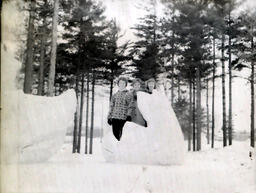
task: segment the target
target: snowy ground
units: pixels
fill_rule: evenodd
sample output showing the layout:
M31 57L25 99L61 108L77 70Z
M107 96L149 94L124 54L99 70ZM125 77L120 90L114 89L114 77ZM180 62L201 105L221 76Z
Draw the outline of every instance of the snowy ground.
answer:
M46 193L61 192L92 193L142 193L147 192L158 193L251 193L255 192L255 175L256 171L255 164L255 156L252 160L248 155L250 150L248 141L235 142L232 147L211 149L200 151L202 152L187 152L185 164L181 166L134 165L122 164L106 163L101 153L101 143L99 138L94 139L94 150L93 155L75 154L71 154L72 144L72 139L67 137L65 143L59 152L52 157L49 161L43 163L33 164L25 164L17 166L11 165L1 168L9 174L4 180L3 188L8 192L30 193L31 192L48 192ZM16 174L17 180L14 179L14 174ZM10 181L15 182L17 183L10 183Z
M94 150L93 155L77 154L72 154L72 139L68 137L60 150L51 159L46 162L14 165L16 164L1 165L1 192L22 193L43 193L65 193L69 192L80 193L142 193L146 192L159 193L251 193L256 192L255 184L256 184L255 152L252 160L249 156L249 141L234 141L233 146L222 149L220 142L216 144L217 148L212 150L203 143L203 150L200 152L191 152L187 153L184 165L180 166L133 165L123 164L106 163L102 155L100 139L96 138L94 141ZM14 13L13 9L4 9L5 18L10 18L4 25L3 38L8 50L14 51L17 44L13 31L17 31L17 26L22 24L22 18L17 11ZM14 88L14 82L10 80L16 77L10 73L15 73L17 61L9 60L9 58L14 56L4 56L2 69L2 90L5 91ZM104 100L100 100L100 95L96 97L95 112L99 112L95 118L95 126L99 129L103 129L102 117L107 112L108 104L108 97ZM237 108L233 108L237 113L236 119L242 124L236 124L236 129L250 128L245 124L249 123L249 116ZM243 92L233 92L238 94L238 99L241 109L249 109L248 102L248 95L244 91L249 89L242 85L244 89ZM15 141L17 133L13 132L11 137L4 138L10 140ZM221 118L217 113L216 122L221 123ZM8 106L13 100L7 97L4 98L9 100ZM10 120L6 117L2 116L2 120ZM245 97L241 97L241 93L245 93ZM12 121L12 126L18 123ZM222 130L218 125L216 129ZM62 128L64 133L66 128ZM38 150L38 154L43 153ZM5 109L5 105L1 108Z
M255 186L256 180L255 153L252 161L249 155L249 141L234 141L233 146L222 149L221 142L216 142L216 149L210 149L203 140L202 144L203 150L200 152L190 152L186 154L185 163L181 166L132 165L124 164L106 163L102 155L101 148L101 142L99 138L95 138L93 155L77 154L72 154L72 139L69 135L65 141L60 150L46 162L14 165L16 164L1 165L1 192L22 193L58 193L105 193L142 193L146 192L159 193L251 193L256 192ZM101 96L96 96L97 104L95 110L96 114L95 125L98 129L103 129L103 122L102 118L107 111L108 105L106 100L100 100ZM3 78L5 82L5 91L7 91L7 82L12 83L8 78L13 78L16 76L10 76L10 65ZM48 108L44 111L40 111L40 115L47 115L54 112L59 108ZM3 139L18 139L18 132L10 132L11 136ZM12 122L13 129L17 122L10 119L6 114L3 120ZM37 130L44 131L40 125L36 124L32 128L37 128ZM49 140L56 140L56 136L49 133ZM64 136L66 128L59 126ZM36 149L38 154L43 153L40 149ZM73 112L69 118L73 121ZM55 128L54 123L48 129ZM42 116L35 116L42 121ZM14 103L10 99L8 105ZM15 64L11 59L8 63ZM2 109L8 109L7 105ZM34 103L39 102L33 99ZM59 117L61 121L64 118ZM70 106L67 102L66 106ZM11 151L7 147L6 150ZM49 102L49 105L53 104ZM31 113L35 112L31 110ZM7 68L2 69L7 70Z

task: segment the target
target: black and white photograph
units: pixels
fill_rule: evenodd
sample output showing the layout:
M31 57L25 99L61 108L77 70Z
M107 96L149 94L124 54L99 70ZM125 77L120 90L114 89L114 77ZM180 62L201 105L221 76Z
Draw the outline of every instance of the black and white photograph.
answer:
M256 193L255 107L256 61L256 0L2 0L1 5L1 72L0 159L0 193Z

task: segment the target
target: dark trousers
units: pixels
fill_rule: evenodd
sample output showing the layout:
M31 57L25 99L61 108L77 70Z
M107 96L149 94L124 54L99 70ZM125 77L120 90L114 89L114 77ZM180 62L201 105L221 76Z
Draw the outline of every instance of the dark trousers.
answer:
M113 119L112 120L112 130L115 137L118 141L120 141L122 134L123 127L126 121L127 120Z

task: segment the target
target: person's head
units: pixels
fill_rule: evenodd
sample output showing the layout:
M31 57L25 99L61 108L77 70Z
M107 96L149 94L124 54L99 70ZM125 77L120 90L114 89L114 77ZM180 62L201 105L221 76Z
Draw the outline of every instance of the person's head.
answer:
M156 88L156 82L154 78L149 79L146 83L146 86L149 91L151 91Z
M128 83L127 79L124 77L120 77L117 82L117 83L119 90L124 90L126 87Z
M134 89L135 90L139 90L140 89L142 84L142 80L138 78L137 78L133 80L132 85Z
M172 86L171 81L168 79L167 79L164 84L165 89L167 90L171 88Z

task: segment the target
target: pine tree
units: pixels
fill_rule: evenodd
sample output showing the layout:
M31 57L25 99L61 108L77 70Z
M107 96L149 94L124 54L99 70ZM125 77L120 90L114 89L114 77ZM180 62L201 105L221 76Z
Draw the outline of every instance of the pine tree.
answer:
M202 78L208 75L208 69L212 66L208 63L209 51L206 46L209 42L209 38L205 26L205 17L203 13L206 8L207 4L205 2L189 1L185 1L183 2L177 2L175 5L180 15L177 19L177 26L179 26L176 30L181 40L182 45L185 47L181 52L183 59L183 63L180 63L178 68L182 77L189 81L193 81L193 103L195 104L194 100L196 100L196 107L193 105L194 108L193 113L196 113L197 117L192 120L196 120L196 129L193 133L193 137L195 137L195 133L196 131L196 149L198 152L201 148L201 125L202 127L201 118L202 117L201 100ZM193 149L195 149L195 140L193 140ZM196 97L194 89L196 85ZM195 130L195 122L193 126Z
M225 78L225 58L224 54L225 40L225 36L226 35L222 34L221 43L221 55L222 71L222 121L223 119L222 123L223 137L223 146L226 146L227 144L227 136L226 119L226 95Z
M241 26L239 29L239 42L238 42L236 47L238 59L234 62L232 63L232 67L233 67L237 70L241 70L245 68L247 68L251 70L250 76L245 78L250 84L251 95L250 100L251 98L251 109L250 122L251 120L250 128L251 132L250 139L250 145L255 148L255 93L254 89L255 85L255 48L256 26L255 20L256 16L252 12L246 11L245 13L241 13L240 17L239 15Z
M220 0L216 0L214 1L217 12L219 16L219 20L221 24L219 25L219 29L218 29L221 33L221 56L222 80L222 119L223 141L223 146L226 146L227 144L227 136L226 117L226 96L225 77L225 61L226 59L224 54L225 52L225 30L226 32L225 18L227 13L226 10L226 5L227 5L229 0L222 1Z
M237 28L240 27L236 24L235 19L236 19L232 14L232 13L237 6L236 0L232 0L228 2L228 6L227 10L228 14L226 23L227 27L227 31L226 31L228 38L228 51L227 49L228 56L228 60L229 88L229 101L228 120L228 144L231 145L232 145L232 137L233 133L232 120L232 81L233 77L232 72L232 62L235 60L232 60L233 50L234 44L236 44L236 42L234 42L234 39L237 38L238 32Z
M122 64L123 64L127 61L130 60L130 57L126 55L125 51L126 52L130 44L129 42L123 43L125 44L119 45L117 44L118 40L123 36L120 33L121 28L117 25L116 20L111 20L108 25L109 29L105 32L106 42L106 47L104 53L102 57L104 61L104 70L103 75L104 73L104 79L109 81L110 83L110 95L109 99L111 99L113 92L114 79L120 75L125 72L126 69L124 68Z
M222 74L222 108L223 114L222 112L223 120L222 124L223 134L223 146L226 146L228 141L230 146L232 143L232 65L231 67L232 59L232 49L231 51L232 45L232 40L235 36L236 32L236 27L232 26L233 21L232 20L231 14L234 9L235 9L237 5L236 0L224 0L222 1L218 0L214 0L214 8L216 11L218 16L219 23L220 23L217 28L221 34L221 52ZM229 110L228 125L227 127L226 106L226 97L225 76L226 72L225 71L225 62L226 60L225 51L226 47L228 50L228 56L229 78ZM226 36L228 36L228 46L225 45L226 41Z
M219 16L218 12L214 7L214 5L210 5L207 10L208 17L207 20L207 24L209 28L209 34L211 37L211 42L209 42L213 45L209 46L209 47L213 48L211 49L212 53L211 56L212 60L211 64L212 74L211 78L212 80L212 103L211 108L212 106L211 119L211 147L214 148L214 144L215 126L215 88L216 72L217 65L216 58L216 48L217 44L216 41L219 37L219 31L221 23L220 21L221 19Z
M180 80L179 75L178 77L177 72L175 75L175 69L177 64L175 61L175 57L176 59L179 55L180 51L180 47L179 47L182 43L177 35L175 30L178 26L177 25L175 12L176 12L175 4L174 3L170 3L166 5L167 9L165 13L165 18L161 19L161 31L162 33L161 44L163 48L163 52L162 55L168 59L166 60L171 60L171 65L166 67L166 70L169 71L170 75L169 74L168 78L171 78L172 85L171 90L171 103L173 106L174 102L174 91L175 85L174 81L177 77L179 81ZM179 92L180 90L180 84L178 83ZM169 68L170 70L167 69Z
M76 99L77 103L76 107L76 111L74 115L74 124L73 139L73 144L72 153L76 153L77 151L77 140L78 142L77 136L77 132L78 126L77 128L78 124L77 126L78 120L78 82L79 84L78 76L76 76L75 79L75 83Z
M81 0L62 2L62 5L64 12L63 20L66 20L62 24L65 30L62 36L66 42L66 50L74 54L78 59L79 57L78 63L73 62L73 66L77 69L79 69L79 72L89 71L96 62L96 55L99 54L99 51L103 52L99 47L103 45L104 38L101 33L107 28L105 20L105 16L103 16L104 10L102 6L90 0L83 1ZM95 50L93 49L98 48Z
M133 72L133 76L146 80L150 78L157 78L160 73L163 72L163 67L160 62L160 46L159 48L160 40L160 34L157 16L156 15L154 2L151 1L149 7L144 7L147 13L144 17L139 19L139 24L136 24L132 29L136 31L134 33L138 40L134 43L133 48L130 53L130 57L133 58L131 66L135 67L135 71Z
M229 145L232 145L232 69L231 64L232 60L231 55L231 42L232 38L231 33L231 5L229 5L228 22L228 56L229 60L228 58L229 77L229 110L228 127L228 136Z
M65 22L62 23L63 28L64 26L65 31L63 34L63 39L67 42L64 46L67 52L71 53L76 59L73 60L69 67L74 68L76 72L75 75L76 77L81 76L85 73L89 74L93 66L98 62L96 57L100 50L103 41L101 35L98 35L106 28L105 21L105 17L103 16L104 10L100 5L93 2L89 0L84 1L80 0L63 2L61 5L63 7ZM79 140L81 140L81 136L79 133L81 133L82 120L80 117L80 128L74 127L74 140L76 143L80 143ZM88 113L86 116L86 129L88 125ZM74 144L76 149L78 146L78 152L80 144ZM81 107L80 110L81 112L83 107ZM77 134L77 129L79 130ZM87 93L89 92L87 89ZM87 146L87 140L86 143Z
M89 85L90 87L89 83L90 81L89 77L89 73L88 71L86 75L87 77L87 86L86 91L87 89L86 104L86 121L85 136L85 154L89 153L88 152L88 129L89 113L89 92L90 94L89 89L90 89Z
M213 35L213 60L212 64L213 68L212 73L212 121L211 138L211 147L214 148L214 142L215 126L215 75L216 71L215 54L215 38Z
M34 45L33 47L34 37L34 28L35 10L36 2L35 0L31 0L30 4L29 13L29 21L27 39L26 57L25 66L25 72L24 89L24 93L31 93L32 91L33 73L33 53Z
M48 42L48 34L51 34L49 27L49 22L52 18L52 5L47 0L43 0L43 2L37 1L38 8L37 6L38 13L37 16L39 21L38 23L37 29L38 27L38 37L40 40L40 49L39 58L40 56L39 63L38 77L37 94L39 95L43 95L44 93L44 88L45 76L47 67L47 63L48 57L46 52L49 47ZM42 25L39 24L40 22L40 18L42 21ZM35 53L35 61L37 56Z
M105 78L109 76L109 71L114 65L118 69L122 69L119 65L120 61L123 61L122 54L117 46L116 32L112 33L114 28L112 26L113 23L107 21L104 15L104 9L100 4L90 0L82 1L84 0L77 0L70 2L72 1L63 2L64 16L65 20L62 24L65 30L63 34L63 39L65 39L67 43L65 43L66 51L72 53L77 59L73 61L71 65L76 69L77 73L75 76L83 76L85 73L87 77L87 101L86 110L85 147L85 153L87 153L88 131L89 120L88 119L89 111L88 113L89 99L89 77L92 76L91 85L92 83L91 119L89 149L89 153L92 153L94 118L94 97L95 93L94 88L98 81L104 84ZM79 134L82 127L78 131L78 144L81 137ZM82 120L80 117L80 126Z
M192 106L193 112L192 110L193 114L192 112L193 121L192 123L193 127L192 125L193 129L192 131L193 139L192 137L193 143L193 151L196 151L196 110L195 105L196 107L195 100L196 98L195 93L195 89L196 91L195 86L195 81L193 81L193 99Z
M206 86L207 84L206 91L206 100L207 114L207 137L206 135L207 139L207 144L210 144L210 134L209 129L210 131L209 126L209 81L210 80L206 79Z
M95 92L95 74L93 70L92 73L92 93L91 108L91 122L90 135L90 139L89 154L92 154L93 152L93 139L94 123L94 104L95 100L94 102L95 98L94 100Z
M54 94L54 87L55 75L56 63L56 59L57 41L57 28L58 22L59 4L59 0L54 0L54 12L52 22L52 39L51 54L50 65L48 81L48 94L49 96L53 96Z
M53 6L51 1L41 0L36 1L26 0L25 4L17 2L18 9L21 11L29 11L30 15L28 18L28 24L26 27L28 30L27 36L27 40L24 39L23 34L19 34L18 38L21 43L17 52L16 51L17 59L22 62L22 66L21 73L24 73L25 78L24 83L24 92L32 94L44 95L44 80L47 75L48 66L50 58L48 53L50 52L49 36L51 36L51 28L50 24L52 20L52 8ZM25 43L28 47L26 49ZM33 34L29 33L33 32Z
M191 137L193 132L191 131L193 131L192 122L193 121L191 116L193 112L192 109L192 83L190 80L189 85L189 116L190 114L189 119L189 125L188 140L188 151L191 151Z
M83 112L84 96L84 74L83 72L81 79L81 89L80 104L80 111L79 115L80 115L79 119L78 134L78 139L77 152L80 153L81 141L82 128L83 118Z

